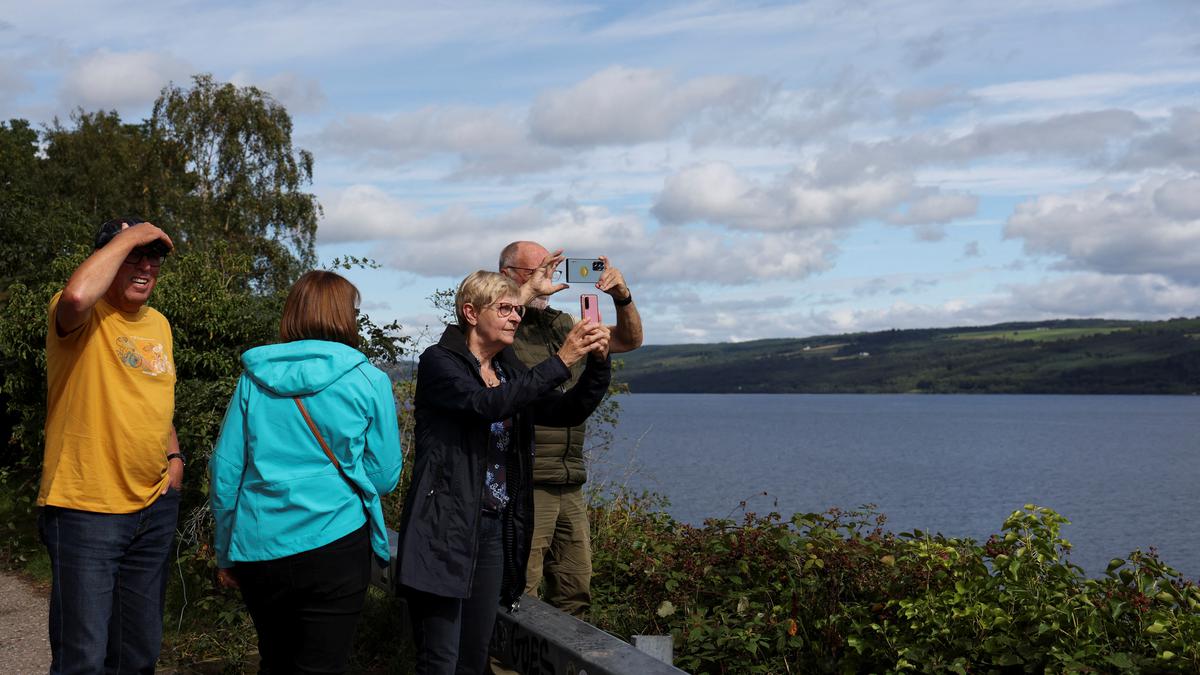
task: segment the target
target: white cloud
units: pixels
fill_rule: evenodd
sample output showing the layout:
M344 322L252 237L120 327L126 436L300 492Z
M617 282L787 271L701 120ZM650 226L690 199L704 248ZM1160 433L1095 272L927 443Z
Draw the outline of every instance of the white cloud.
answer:
M206 70L231 72L253 63L272 68L317 64L328 66L353 61L361 64L375 58L409 58L426 50L449 46L478 54L501 48L528 48L531 44L557 43L576 33L569 23L592 10L587 5L523 0L469 0L447 3L394 2L389 0L349 0L333 3L299 3L278 0L232 3L170 2L148 3L137 0L121 0L114 2L28 2L7 13L23 32L50 36L75 44L112 44L118 37L127 44L169 43L178 52L203 59Z
M11 99L29 92L34 88L32 82L18 63L0 60L0 98Z
M653 209L654 214L665 223L707 222L737 229L769 231L842 228L865 218L881 216L913 194L915 189L910 180L896 176L885 176L827 188L817 187L811 177L798 169L778 178L772 185L759 185L741 176L730 164L708 163L687 168L669 177Z
M688 323L683 317L705 316L714 299L701 294L686 295L643 292L638 297L648 329L656 336L655 343L724 341L750 338L803 336L897 329L988 325L997 323L1072 318L1116 318L1154 320L1172 316L1192 316L1200 302L1200 288L1178 284L1158 275L1109 275L1082 273L1050 277L1035 283L1005 285L984 296L957 297L935 302L909 298L878 306L869 306L871 299L920 291L922 286L937 285L918 279L907 287L896 280L876 278L855 287L852 301L837 299L832 307L821 308L825 303L807 298L795 303L773 305L754 302L721 302L722 310L729 317L728 326ZM747 335L750 325L756 330ZM679 330L686 324L690 331Z
M888 220L895 224L943 224L973 215L977 212L979 199L973 195L958 193L933 193L921 197L913 201L903 213L891 216Z
M1127 110L1099 110L1062 114L1016 122L977 124L969 131L955 135L929 133L911 136L898 136L875 142L852 142L830 146L817 157L814 173L824 182L835 183L851 180L866 171L885 172L910 171L917 167L946 164L959 166L990 158L1022 157L1047 159L1065 159L1074 164L1087 166L1107 164L1109 157L1148 125L1139 116Z
M881 277L875 277L853 289L853 295L860 297L868 297L877 295L892 290L893 287L888 280Z
M775 210L765 192L740 175L733 165L723 162L710 162L684 169L668 178L653 210L659 219L667 223L684 223L698 221L718 223L736 223L759 222L766 218L765 212ZM762 229L781 229L786 225L780 222L773 228L767 222Z
M325 218L318 228L318 238L321 243L374 240L426 235L430 233L431 221L419 217L414 206L393 198L377 187L369 185L354 185L338 192L330 199L322 199L325 206Z
M1166 180L1154 193L1154 204L1158 212L1166 217L1176 221L1193 221L1200 220L1200 177L1193 176L1183 179Z
M260 78L248 72L240 71L228 78L230 82L240 87L247 86L255 86L268 93L287 108L291 114L316 112L326 103L326 97L318 80L304 77L294 72L282 72L266 78Z
M329 125L317 137L318 146L331 153L385 165L418 161L440 155L452 155L460 160L459 175L504 175L545 170L561 165L562 159L559 153L530 142L520 116L512 110L465 107L431 106L414 111L399 113L391 116L351 115Z
M143 107L152 102L169 82L186 80L195 71L188 63L167 53L147 51L115 52L102 48L80 59L65 75L60 95L65 105L82 107L87 110L100 109L125 109Z
M828 137L862 120L882 116L884 106L880 94L871 77L861 74L850 67L838 73L829 83L798 89L788 89L776 86L743 106L728 109L723 115L712 115L698 126L692 135L693 142L700 145L722 143L738 146L774 146L797 147L824 142Z
M1018 205L1005 227L1005 238L1021 238L1028 253L1058 257L1062 268L1091 270L1111 274L1160 274L1179 283L1200 285L1200 218L1196 217L1194 193L1200 186L1200 179L1195 175L1172 177L1159 175L1148 177L1126 190L1098 188L1062 195L1045 195Z
M927 87L907 89L897 92L893 97L893 105L897 114L901 121L906 121L910 116L955 104L975 102L975 98L960 87L954 86L942 86L940 87Z
M1037 156L1061 154L1084 159L1103 152L1110 142L1126 140L1143 126L1142 120L1134 113L1128 110L1108 109L1062 114L1028 121L979 126L970 133L955 139L942 148L946 159L968 159L1012 153Z
M1126 157L1117 163L1117 168L1133 170L1152 168L1180 167L1193 171L1200 171L1200 109L1193 107L1180 107L1173 110L1162 126L1134 140Z
M627 215L610 213L604 208L561 205L548 208L528 204L496 215L483 216L461 205L456 205L434 214L423 215L395 230L393 238L380 242L372 256L391 267L423 276L441 276L460 277L475 269L494 269L499 251L514 239L539 241L551 249L565 247L573 251L594 251L624 259L641 243L647 242L648 235L642 223Z
M1196 84L1200 82L1200 73L1194 70L1145 73L1088 73L1049 79L1011 82L972 89L972 94L984 100L1007 103L1018 102L1065 100L1084 98L1110 97L1141 88Z
M892 329L981 325L1020 320L1027 321L1061 318L1121 318L1151 320L1169 316L1192 315L1200 302L1200 288L1179 284L1159 275L1106 275L1091 273L1053 276L1035 283L1007 285L982 298L956 298L937 303L898 301L887 306L866 308L844 307L821 313L829 323L838 326L836 332L872 331Z
M830 232L777 232L760 235L747 233L721 234L708 230L675 230L668 235L659 229L648 243L650 248L640 249L636 257L648 280L740 284L785 280L800 280L831 268L838 251L835 238Z
M940 61L946 56L947 46L947 38L944 30L940 29L924 36L910 39L904 43L904 61L911 67L915 69L923 69L933 65Z
M940 225L975 213L978 201L973 195L941 193L937 188L917 186L911 176L898 173L873 175L869 173L835 184L823 183L810 173L797 168L764 185L743 177L731 164L711 162L686 168L668 177L652 211L665 224L703 222L744 230L771 231L833 231L855 226L866 220L880 218L900 225Z
M1014 313L1031 312L1040 317L1080 317L1127 318L1151 320L1174 316L1194 316L1200 304L1200 286L1184 284L1163 275L1152 274L1113 275L1089 273L1081 273L1037 284L1015 285L1009 288L1012 297L1007 301Z
M608 144L630 144L665 139L689 119L708 110L744 106L754 101L762 92L761 84L748 78L721 76L701 77L677 84L667 71L613 66L599 72L568 89L548 91L537 97L530 110L529 120L532 136L550 145L585 146Z
M410 206L364 185L341 192L332 200L320 232L322 242L369 240L378 242L370 256L395 269L429 277L458 276L478 268L493 269L497 254L509 242L520 239L537 241L551 249L562 248L591 255L607 255L631 277L652 282L706 282L740 284L769 280L800 279L830 268L837 251L835 239L827 232L799 233L725 233L706 228L651 229L630 213L614 213L603 207L565 203L520 206L504 213L483 216L459 204L434 214L416 214Z

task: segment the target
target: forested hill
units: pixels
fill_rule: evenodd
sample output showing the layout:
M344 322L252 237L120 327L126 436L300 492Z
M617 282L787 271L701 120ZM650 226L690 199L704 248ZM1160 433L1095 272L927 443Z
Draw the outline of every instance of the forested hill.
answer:
M793 339L774 339L735 343L649 346L621 356L625 365L619 376L634 392L731 393L1093 393L1200 394L1200 317L1196 318L1151 322L1112 320L1069 320L1001 324L985 327L901 330Z

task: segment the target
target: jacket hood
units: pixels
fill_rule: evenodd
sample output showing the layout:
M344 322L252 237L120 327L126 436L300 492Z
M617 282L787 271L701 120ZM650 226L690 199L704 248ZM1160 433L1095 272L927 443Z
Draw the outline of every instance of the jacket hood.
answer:
M264 346L251 349L242 354L241 360L248 375L262 387L278 395L290 397L306 395L321 391L350 371L366 362L366 357L359 351L341 343L319 340L300 340L291 342Z

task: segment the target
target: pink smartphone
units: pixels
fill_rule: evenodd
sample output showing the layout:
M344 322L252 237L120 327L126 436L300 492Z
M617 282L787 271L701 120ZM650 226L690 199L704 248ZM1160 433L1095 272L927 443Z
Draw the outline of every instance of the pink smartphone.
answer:
M594 294L581 294L580 299L581 317L596 323L601 323L601 319L599 305L598 296Z

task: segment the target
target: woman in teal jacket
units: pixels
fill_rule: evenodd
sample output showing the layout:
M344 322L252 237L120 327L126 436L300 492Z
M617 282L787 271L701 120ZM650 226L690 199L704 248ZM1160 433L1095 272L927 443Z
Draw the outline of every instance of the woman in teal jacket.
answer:
M288 294L281 323L281 343L252 349L242 355L244 370L232 398L210 464L210 501L215 521L215 546L221 584L240 589L258 632L262 673L344 672L370 577L372 558L384 565L390 557L380 498L396 487L402 463L395 403L389 378L358 351L357 288L332 272L316 271L302 275ZM317 429L310 429L305 411Z

